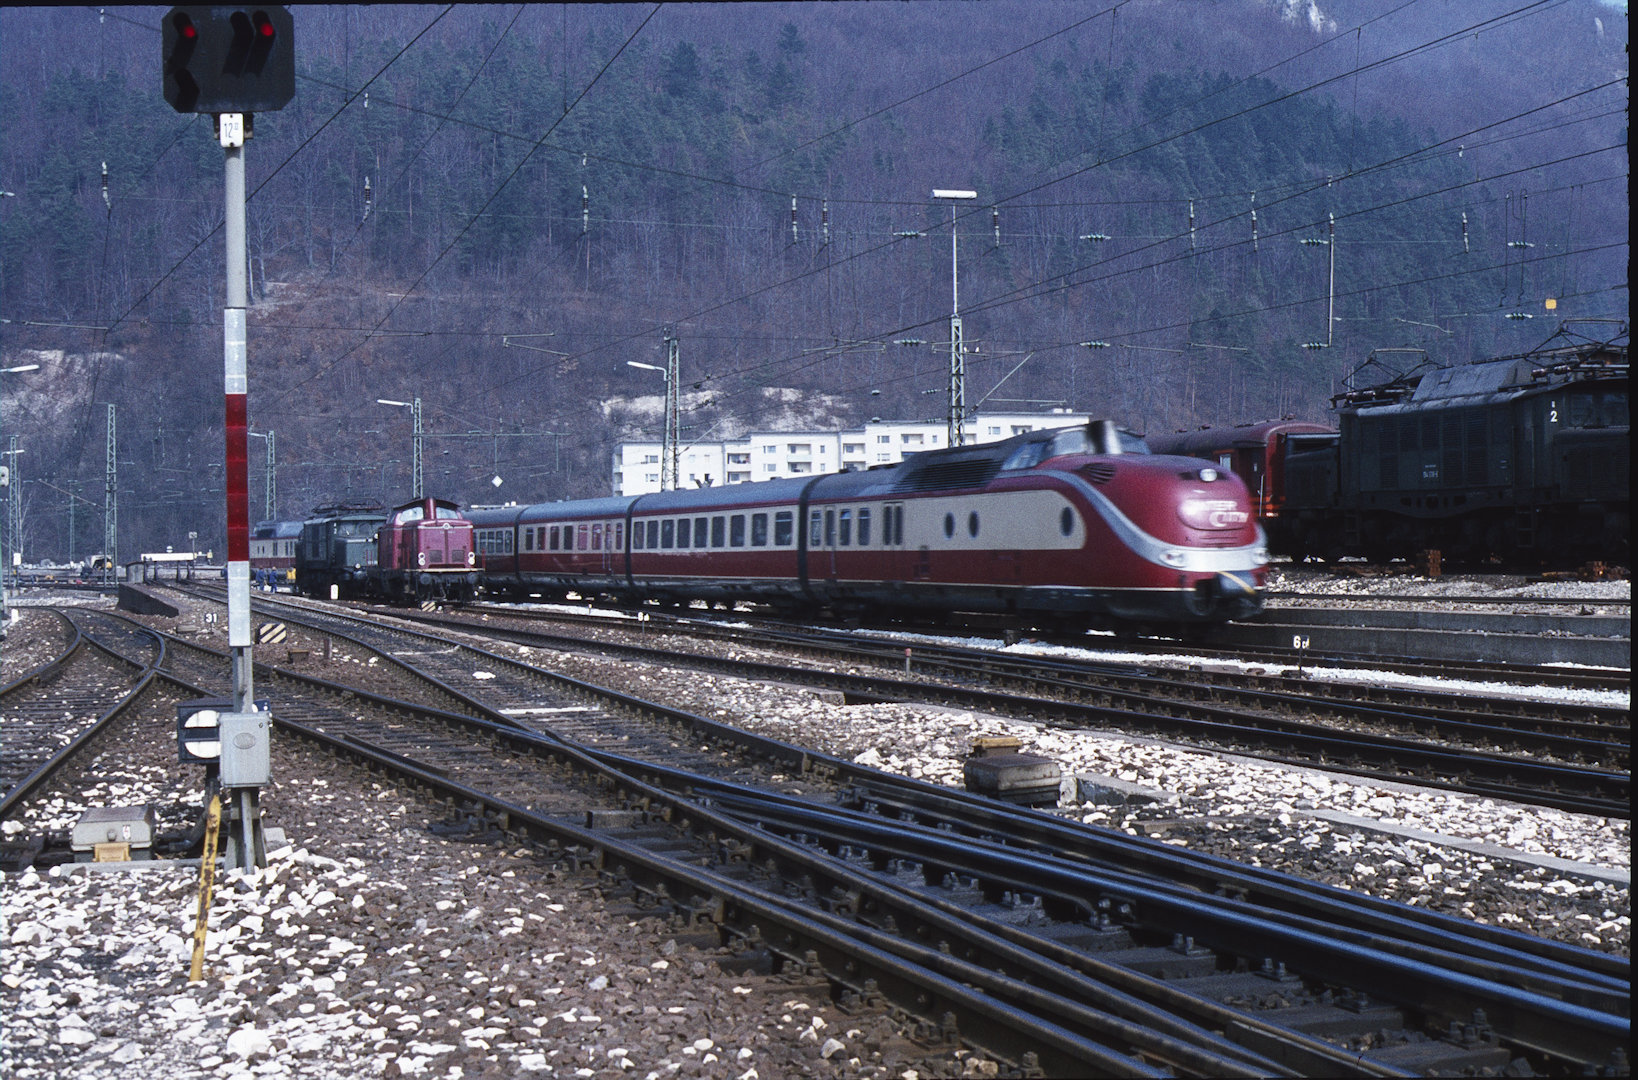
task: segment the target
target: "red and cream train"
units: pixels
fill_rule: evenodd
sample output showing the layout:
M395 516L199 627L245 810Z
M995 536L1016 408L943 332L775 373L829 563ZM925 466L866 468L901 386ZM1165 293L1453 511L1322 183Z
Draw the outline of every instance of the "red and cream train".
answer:
M1026 433L1002 442L924 452L891 467L729 486L470 511L486 593L522 596L605 595L629 602L756 601L793 612L952 611L1010 613L1072 625L1223 621L1258 613L1268 554L1246 487L1231 471L1192 458L1152 455L1141 439L1103 420L1080 427Z

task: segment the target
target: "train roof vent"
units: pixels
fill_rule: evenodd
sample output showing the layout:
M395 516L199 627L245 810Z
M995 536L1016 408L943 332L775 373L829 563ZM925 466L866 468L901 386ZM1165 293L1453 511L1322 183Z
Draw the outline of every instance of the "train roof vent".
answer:
M1092 483L1102 485L1112 480L1116 472L1116 466L1108 462L1099 461L1091 463L1083 467L1080 471Z
M959 488L983 487L1000 471L1001 461L993 457L960 457L919 463L911 467L895 486L895 491L926 491Z

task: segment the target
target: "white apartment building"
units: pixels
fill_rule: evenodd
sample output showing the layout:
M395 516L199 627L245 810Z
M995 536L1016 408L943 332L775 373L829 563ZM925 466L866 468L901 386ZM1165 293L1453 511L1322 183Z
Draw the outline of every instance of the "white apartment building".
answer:
M860 428L843 431L752 432L739 439L714 442L682 443L679 454L679 487L690 488L868 468L902 461L906 454L944 447L947 433L945 421L911 422L871 421ZM966 445L996 442L1024 432L1083 424L1090 420L1088 414L1056 410L1050 413L1005 413L973 415L964 426ZM661 490L662 441L620 443L613 457L613 495L634 495Z

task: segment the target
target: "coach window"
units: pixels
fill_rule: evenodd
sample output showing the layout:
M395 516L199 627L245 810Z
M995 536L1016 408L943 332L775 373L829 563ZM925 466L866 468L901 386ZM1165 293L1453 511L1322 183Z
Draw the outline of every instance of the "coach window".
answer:
M745 546L745 515L740 514L732 516L729 520L729 543L731 547L740 548Z
M860 508L858 512L858 545L863 546L868 546L870 542L870 534L871 512L869 508Z
M533 551L533 541L532 530L525 530L524 536L525 540L524 549L526 551Z
M1059 526L1061 534L1066 537L1070 536L1073 532L1074 518L1073 512L1070 508L1066 507L1061 510Z
M825 512L824 543L826 547L834 547L836 543L835 511L828 508Z
M839 546L851 546L852 532L852 510L845 509L839 512Z
M724 516L714 516L711 520L711 548L721 548L725 546L726 542L725 536L726 520Z
M977 538L979 531L979 515L975 512L970 512L968 520L968 528L969 536L973 538Z
M664 549L670 549L674 547L675 524L673 520L667 519L660 523L660 547Z
M693 547L697 549L704 549L708 547L709 519L705 517L697 517L694 522L694 538Z
M953 513L946 513L944 520L944 534L947 539L953 538L955 527L955 522Z
M588 524L581 524L577 526L576 539L576 550L581 551L589 550L589 534L590 528Z
M632 550L641 550L644 546L644 526L643 522L639 521L633 523L632 542Z
M649 520L646 527L647 539L646 547L651 551L660 547L659 536L659 531L660 523L656 520Z
M677 547L681 549L690 547L692 534L692 518L678 518L677 523Z
M822 526L822 515L820 511L816 510L810 512L810 531L809 546L816 549L821 545L823 537Z
M546 530L546 526L540 526L535 528L535 542L536 550L545 550Z
M623 550L624 530L624 522L617 522L609 525L610 533L610 544L611 550L618 551Z
M774 526L774 545L778 547L786 547L791 546L793 542L794 524L793 511L781 511L775 513Z
M591 550L597 551L601 551L603 547L604 526L600 523L591 525Z
M560 526L550 526L548 536L549 550L556 551L560 549Z
M768 515L764 513L751 515L751 546L756 547L766 547L768 542Z

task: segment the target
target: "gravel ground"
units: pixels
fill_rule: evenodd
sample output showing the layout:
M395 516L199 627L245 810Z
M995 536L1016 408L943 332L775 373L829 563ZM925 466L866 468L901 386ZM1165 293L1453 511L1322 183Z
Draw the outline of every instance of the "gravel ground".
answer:
M197 902L197 869L168 867L121 873L26 872L1 879L0 1074L21 1077L293 1077L710 1076L714 1078L993 1076L995 1064L968 1054L929 1053L904 1043L875 1018L854 1020L801 986L726 975L687 942L602 900L583 878L561 876L527 851L439 839L429 807L329 760L277 739L274 783L263 795L268 823L291 838L259 875L227 874L212 909L203 983L186 981ZM1074 773L1106 774L1154 790L1158 801L1114 806L1066 801L1061 810L1079 819L1622 955L1630 951L1629 824L1267 766L1115 733L1072 736L982 714L891 705L835 706L804 692L681 671L529 653L540 663L904 774L954 784L973 737L1011 733ZM172 717L159 715L150 728L99 747L106 780L95 792L45 798L24 815L29 826L67 827L84 807L155 802L172 818L200 801L199 775L174 763ZM5 643L6 672L28 651L27 615ZM1491 845L1478 852L1384 830L1409 830ZM1605 868L1579 871L1554 859Z

